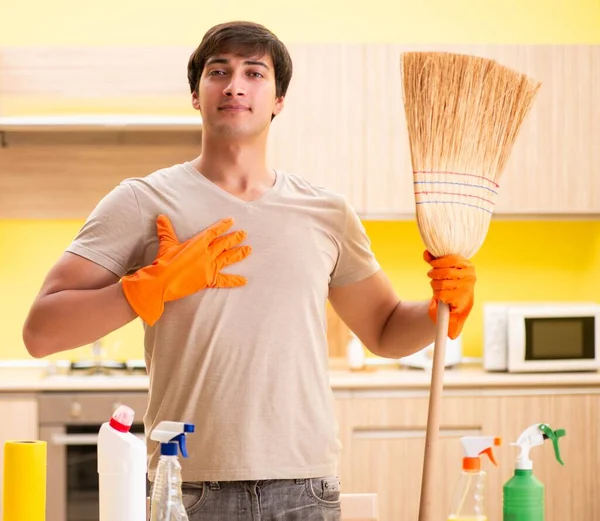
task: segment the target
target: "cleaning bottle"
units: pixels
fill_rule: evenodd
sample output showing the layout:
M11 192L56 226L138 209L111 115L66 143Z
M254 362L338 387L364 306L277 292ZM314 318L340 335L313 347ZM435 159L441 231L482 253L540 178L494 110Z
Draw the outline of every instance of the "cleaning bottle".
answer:
M99 431L97 446L97 466L99 477L99 521L146 521L146 490L147 452L145 442L130 432L135 412L127 406L121 405L116 409L109 422L103 423Z
M486 472L481 469L481 455L484 454L488 456L493 464L497 466L492 448L501 444L500 438L488 436L467 436L461 438L464 454L461 473L456 485L451 511L447 521L487 521L485 498Z
M181 466L177 458L179 449L184 457L188 456L185 442L187 433L193 433L195 428L193 424L179 422L163 421L158 424L151 434L151 439L161 443L160 447L161 453L158 463L151 501L151 521L189 521L182 500L182 487Z
M532 425L522 432L517 441L510 444L521 448L516 460L514 475L503 487L503 521L544 521L545 515L545 493L544 486L533 474L533 465L529 457L530 448L543 445L545 439L551 439L553 443L555 456L560 464L564 465L560 455L558 440L567 433L564 429L553 430L546 424L537 423Z

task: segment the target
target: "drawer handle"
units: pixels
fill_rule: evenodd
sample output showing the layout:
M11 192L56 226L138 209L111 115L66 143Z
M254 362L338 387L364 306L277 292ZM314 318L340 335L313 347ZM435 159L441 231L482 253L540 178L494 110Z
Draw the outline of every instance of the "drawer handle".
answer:
M65 446L72 446L76 445L83 446L90 446L97 445L98 438L98 434L53 434L51 438L50 443L54 445ZM143 434L135 433L136 436L143 441L145 441L145 437Z
M352 437L356 439L418 439L426 437L426 429L402 428L365 428L359 427L353 429ZM478 436L482 435L482 427L440 427L439 434L439 438L457 438L465 436Z

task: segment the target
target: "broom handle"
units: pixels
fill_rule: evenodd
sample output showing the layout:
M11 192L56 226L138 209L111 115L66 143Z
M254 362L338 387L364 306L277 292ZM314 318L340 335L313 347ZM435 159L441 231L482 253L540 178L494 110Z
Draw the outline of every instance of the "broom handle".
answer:
M437 325L430 390L428 415L426 435L424 461L422 479L419 516L418 521L433 521L433 507L435 499L434 478L440 469L439 465L438 443L441 407L441 402L445 361L446 343L448 334L449 318L450 312L447 304L439 302L437 313Z

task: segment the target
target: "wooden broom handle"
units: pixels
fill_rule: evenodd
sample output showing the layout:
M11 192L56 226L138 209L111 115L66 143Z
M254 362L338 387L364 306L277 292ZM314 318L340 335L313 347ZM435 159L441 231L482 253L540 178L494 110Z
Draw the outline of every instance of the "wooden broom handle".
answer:
M436 473L441 469L438 445L444 370L445 366L445 356L450 312L447 304L440 302L438 306L436 326L437 327L430 387L428 416L426 434L424 460L421 490L419 516L418 521L439 521L433 519L433 505L437 497L433 482Z

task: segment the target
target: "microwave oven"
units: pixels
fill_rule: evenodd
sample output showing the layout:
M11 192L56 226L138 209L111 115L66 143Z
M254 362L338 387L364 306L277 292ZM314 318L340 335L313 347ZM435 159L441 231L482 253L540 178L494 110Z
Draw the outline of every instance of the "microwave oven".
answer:
M537 372L599 371L600 367L600 305L594 303L552 302L535 303L521 302L517 303L486 303L483 307L484 322L483 326L484 340L483 351L484 369L488 371Z

